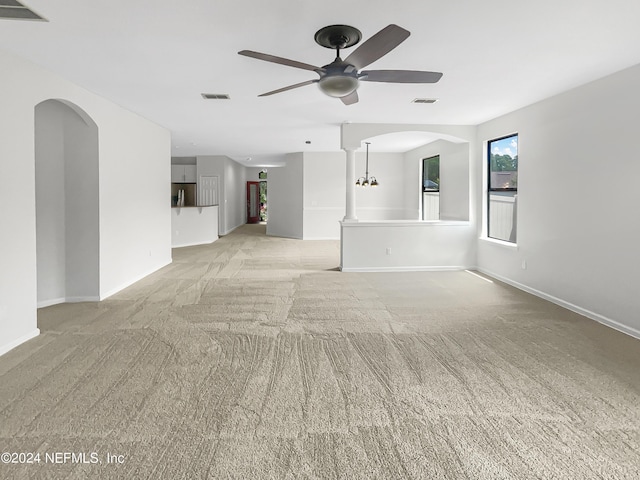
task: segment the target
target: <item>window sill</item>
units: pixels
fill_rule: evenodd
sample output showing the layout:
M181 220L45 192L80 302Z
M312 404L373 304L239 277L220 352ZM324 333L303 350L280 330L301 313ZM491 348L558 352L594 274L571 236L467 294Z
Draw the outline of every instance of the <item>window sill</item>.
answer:
M517 243L514 243L488 237L484 236L486 237L480 237L480 240L486 242L490 244L498 245L504 247L514 250L518 250L519 248Z

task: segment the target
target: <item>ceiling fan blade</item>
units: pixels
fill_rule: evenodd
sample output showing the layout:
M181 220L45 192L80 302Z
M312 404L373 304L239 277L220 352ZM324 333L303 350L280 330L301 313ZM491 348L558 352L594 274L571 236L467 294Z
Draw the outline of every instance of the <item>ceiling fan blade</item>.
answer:
M357 93L357 89L350 94L340 98L345 105L349 105L357 103L359 100L358 94Z
M418 71L404 70L371 70L369 71L362 71L359 76L359 79L363 81L376 82L403 83L435 83L439 81L443 74L439 72Z
M258 96L260 97L269 96L275 94L283 92L289 90L312 84L312 83L316 83L319 81L317 80L309 80L304 82L303 82L285 87L265 93L264 93Z
M307 70L316 71L321 71L324 69L312 65L280 57L262 53L248 50L241 50L238 54L249 57L261 60L293 67Z
M388 53L409 37L410 32L396 25L391 24L381 30L366 41L345 59L346 63L354 65L358 70L372 63Z

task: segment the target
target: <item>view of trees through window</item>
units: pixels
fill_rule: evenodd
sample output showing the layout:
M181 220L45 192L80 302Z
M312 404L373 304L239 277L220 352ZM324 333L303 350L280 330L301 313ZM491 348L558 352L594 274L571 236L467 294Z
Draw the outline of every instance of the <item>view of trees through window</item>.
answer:
M267 170L265 169L259 172L258 177L260 181L259 196L260 206L260 210L259 214L261 222L267 222Z
M440 169L439 167L440 159L439 155L423 159L423 191L438 191L440 182Z
M437 155L422 160L422 220L439 220L440 216L439 194L440 190L440 157Z
M518 153L518 135L515 134L493 140L488 142L488 159L489 163L488 188L488 236L494 238L515 243L516 239L517 221Z

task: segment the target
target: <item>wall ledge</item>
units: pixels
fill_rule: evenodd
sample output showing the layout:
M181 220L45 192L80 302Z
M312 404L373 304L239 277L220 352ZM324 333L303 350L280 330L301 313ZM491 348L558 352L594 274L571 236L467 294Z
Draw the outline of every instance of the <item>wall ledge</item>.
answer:
M519 250L518 244L516 243L501 240L489 237L484 236L479 238L479 242L483 242L489 245L495 245L501 247L503 247L514 250Z
M410 220L381 220L379 221L356 221L358 222L341 221L340 223L342 227L414 227L428 227L451 226L467 227L472 225L470 221L443 220L438 221L434 220L432 221Z

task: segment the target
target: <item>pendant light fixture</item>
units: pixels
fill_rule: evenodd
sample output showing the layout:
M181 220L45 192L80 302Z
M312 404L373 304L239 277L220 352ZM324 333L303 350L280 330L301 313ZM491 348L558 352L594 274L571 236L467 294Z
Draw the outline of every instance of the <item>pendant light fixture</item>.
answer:
M378 180L373 176L369 177L368 164L369 148L370 142L365 142L366 146L366 167L365 176L357 179L356 184L358 186L362 186L364 187L371 186L373 187L378 186Z

